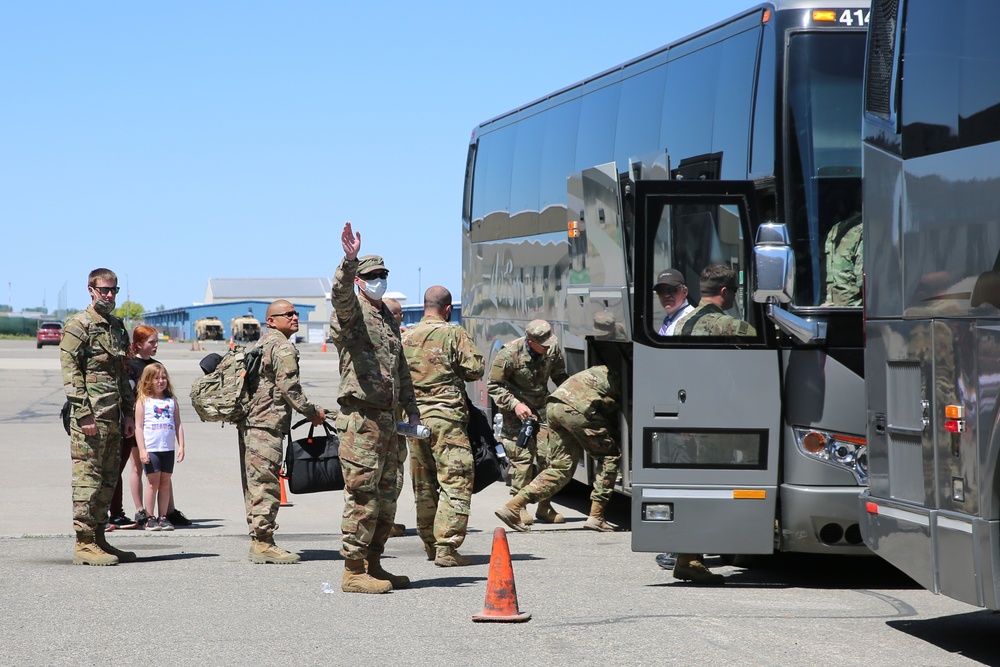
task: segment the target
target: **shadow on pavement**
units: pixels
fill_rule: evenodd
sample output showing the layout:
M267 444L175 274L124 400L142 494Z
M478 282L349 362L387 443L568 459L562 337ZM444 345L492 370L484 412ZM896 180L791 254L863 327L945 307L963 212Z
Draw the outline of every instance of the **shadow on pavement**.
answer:
M727 566L727 562L720 556L708 556L703 561L709 567L726 575L724 586L750 588L795 588L841 590L870 589L907 589L918 590L922 587L900 571L877 557L859 557L798 554L776 554L768 556L753 556L748 567L728 572L716 569ZM669 580L655 586L678 585L690 585L673 578L670 570L663 570ZM654 556L650 554L650 567L657 567Z
M1000 630L1000 615L990 611L982 610L967 613L922 620L894 620L886 622L888 626L931 644L951 653L979 662L985 665L1000 666L1000 657L996 647L998 630Z
M137 563L149 562L176 561L193 559L198 558L212 558L219 557L221 554L213 553L176 553L172 554L163 554L151 556L138 556Z

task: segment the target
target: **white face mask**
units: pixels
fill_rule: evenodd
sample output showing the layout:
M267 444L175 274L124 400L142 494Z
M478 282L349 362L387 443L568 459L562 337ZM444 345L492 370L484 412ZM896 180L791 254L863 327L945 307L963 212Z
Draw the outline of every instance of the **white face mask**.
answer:
M364 293L373 300L380 300L386 291L387 287L387 280L383 278L365 281Z

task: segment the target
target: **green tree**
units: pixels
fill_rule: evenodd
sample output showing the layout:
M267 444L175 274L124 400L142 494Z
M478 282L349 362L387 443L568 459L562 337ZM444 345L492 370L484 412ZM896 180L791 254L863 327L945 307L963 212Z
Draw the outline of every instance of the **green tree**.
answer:
M121 319L126 320L135 320L140 318L145 309L141 304L131 301L124 301L119 307L115 309L114 314Z

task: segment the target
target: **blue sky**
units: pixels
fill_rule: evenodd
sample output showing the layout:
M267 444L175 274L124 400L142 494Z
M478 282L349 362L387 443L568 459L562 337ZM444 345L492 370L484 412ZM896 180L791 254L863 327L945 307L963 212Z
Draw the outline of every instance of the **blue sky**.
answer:
M149 309L202 302L208 278L331 276L343 255L339 238L345 219L362 233L362 253L383 254L390 271L389 288L420 302L420 290L440 283L460 295L461 201L466 152L471 131L480 122L719 21L754 4L749 0L717 0L610 3L605 1L472 3L446 1L427 3L260 2L10 2L0 3L0 226L3 230L0 303L10 300L15 310L43 305L54 311L64 284L70 308L87 304L86 275L99 265L114 269L134 300Z

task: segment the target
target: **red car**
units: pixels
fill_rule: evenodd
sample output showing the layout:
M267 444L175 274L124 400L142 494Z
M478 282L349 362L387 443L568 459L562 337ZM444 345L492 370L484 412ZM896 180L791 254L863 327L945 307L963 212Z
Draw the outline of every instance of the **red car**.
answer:
M63 326L60 322L44 322L39 325L37 332L37 348L39 349L44 345L59 345Z

